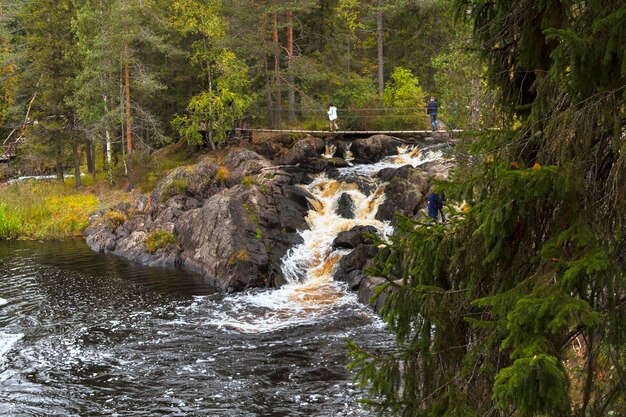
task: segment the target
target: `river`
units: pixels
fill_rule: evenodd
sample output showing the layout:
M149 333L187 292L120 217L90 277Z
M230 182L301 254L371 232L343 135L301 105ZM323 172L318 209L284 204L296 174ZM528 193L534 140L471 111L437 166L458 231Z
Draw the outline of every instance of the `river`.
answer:
M199 276L178 270L139 266L114 256L92 252L81 240L54 242L0 242L0 415L7 416L316 416L373 416L357 402L366 394L353 385L344 342L347 338L373 350L387 350L394 340L376 314L357 302L356 295L332 280L332 268L343 253L329 248L335 234L360 223L376 226L382 235L391 232L389 225L373 219L381 194L362 195L356 186L320 177L307 187L317 198L307 219L312 230L303 232L303 243L285 255L283 268L289 284L274 290L260 289L232 295L215 293ZM332 210L340 193L350 193L358 213L356 221L339 218ZM341 176L358 175L371 178L376 169L405 164L414 156L407 154L378 166L347 168Z

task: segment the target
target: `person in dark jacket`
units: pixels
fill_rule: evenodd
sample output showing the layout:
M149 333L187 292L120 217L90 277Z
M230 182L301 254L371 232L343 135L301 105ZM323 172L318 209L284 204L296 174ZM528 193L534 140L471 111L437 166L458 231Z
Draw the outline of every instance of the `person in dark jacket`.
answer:
M431 96L429 101L427 104L427 112L430 116L432 131L437 131L437 115L439 107L439 105L433 96Z
M427 211L428 217L432 219L436 222L438 221L438 214L440 214L442 223L445 223L445 217L443 211L443 202L445 199L443 193L438 193L432 192L427 195L428 206Z

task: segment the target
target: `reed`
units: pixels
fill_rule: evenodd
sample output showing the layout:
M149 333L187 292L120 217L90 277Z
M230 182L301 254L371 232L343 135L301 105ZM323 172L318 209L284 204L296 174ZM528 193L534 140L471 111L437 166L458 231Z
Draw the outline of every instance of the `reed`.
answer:
M98 208L98 199L95 195L88 193L82 193L58 183L28 181L21 183L4 185L0 187L0 239L53 239L76 236L80 235L86 226L89 214Z

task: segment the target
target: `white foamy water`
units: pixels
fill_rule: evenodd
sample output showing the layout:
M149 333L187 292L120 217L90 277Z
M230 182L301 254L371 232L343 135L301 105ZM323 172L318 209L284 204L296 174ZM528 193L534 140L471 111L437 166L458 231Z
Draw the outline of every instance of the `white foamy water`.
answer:
M415 167L431 162L443 159L443 150L422 150L415 146L404 146L398 147L398 154L387 157L374 164L360 165L338 169L341 178L345 178L351 176L373 177L380 171L386 168L397 168L401 166L408 165Z
M8 302L9 301L1 297L0 298L0 307L6 305Z
M244 332L267 332L298 325L315 323L346 305L357 305L356 295L346 288L345 284L334 281L333 276L340 260L349 250L332 248L332 243L339 233L360 225L375 227L381 237L386 238L394 231L388 222L381 222L375 218L378 208L384 201L384 184L377 184L374 175L382 169L410 164L415 167L427 162L440 159L443 154L439 151L421 153L420 148L407 146L398 148L398 155L389 157L376 164L341 168L341 180L329 179L323 174L303 188L315 197L310 202L313 207L305 218L310 229L299 232L303 242L289 250L282 259L282 272L288 283L280 288L230 295L221 302L229 309L222 309L220 315L210 320L219 327ZM355 218L347 219L337 214L338 201L344 193L350 197L354 206ZM373 191L366 195L357 184L350 182L350 177L366 177L373 187Z
M6 357L9 351L12 349L13 345L23 337L23 334L8 334L0 331L0 369L2 368L6 360Z

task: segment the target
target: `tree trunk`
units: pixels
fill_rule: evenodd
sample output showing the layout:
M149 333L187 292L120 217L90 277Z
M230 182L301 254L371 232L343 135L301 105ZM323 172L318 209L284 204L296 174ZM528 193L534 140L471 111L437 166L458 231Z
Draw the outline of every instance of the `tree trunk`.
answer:
M124 67L125 87L126 118L126 137L127 155L128 177L129 183L128 187L129 191L133 190L135 185L134 182L134 175L132 151L132 126L131 111L130 88L130 73L128 61L129 60L128 51L128 44L124 43L124 48L126 60Z
M106 166L108 164L109 168L111 165L112 154L111 141L111 136L108 128L106 128L105 131L105 141L106 139L104 151L105 158L104 162L106 162L102 165ZM105 113L108 113L107 96L103 94L103 97Z
M288 85L288 121L290 125L294 122L295 116L295 83L293 75L289 73L288 78L289 87ZM287 12L287 48L288 70L292 69L291 68L291 61L293 57L293 14L291 8Z
M277 12L274 10L272 18L272 34L274 57L274 97L275 101L274 124L275 127L280 127L282 116L282 100L280 76L280 53L278 41L278 33Z
M74 162L74 166L75 188L77 189L81 187L80 164L79 146L77 138L75 134L72 134L72 146Z
M267 56L265 56L264 63L266 78L266 84L265 93L267 112L267 126L274 127L274 116L272 96L272 86Z
M383 94L384 90L384 67L383 44L383 14L382 10L378 10L376 17L376 21L377 29L376 27L377 49L377 60L378 66L377 70L378 92L378 100L382 103ZM379 2L379 6L382 4Z
M63 162L59 161L57 161L56 166L56 171L58 179L60 179L61 182L65 182L64 181Z
M94 176L95 178L95 161L94 154L92 151L92 142L90 139L86 139L85 142L85 149L87 165L88 172Z

